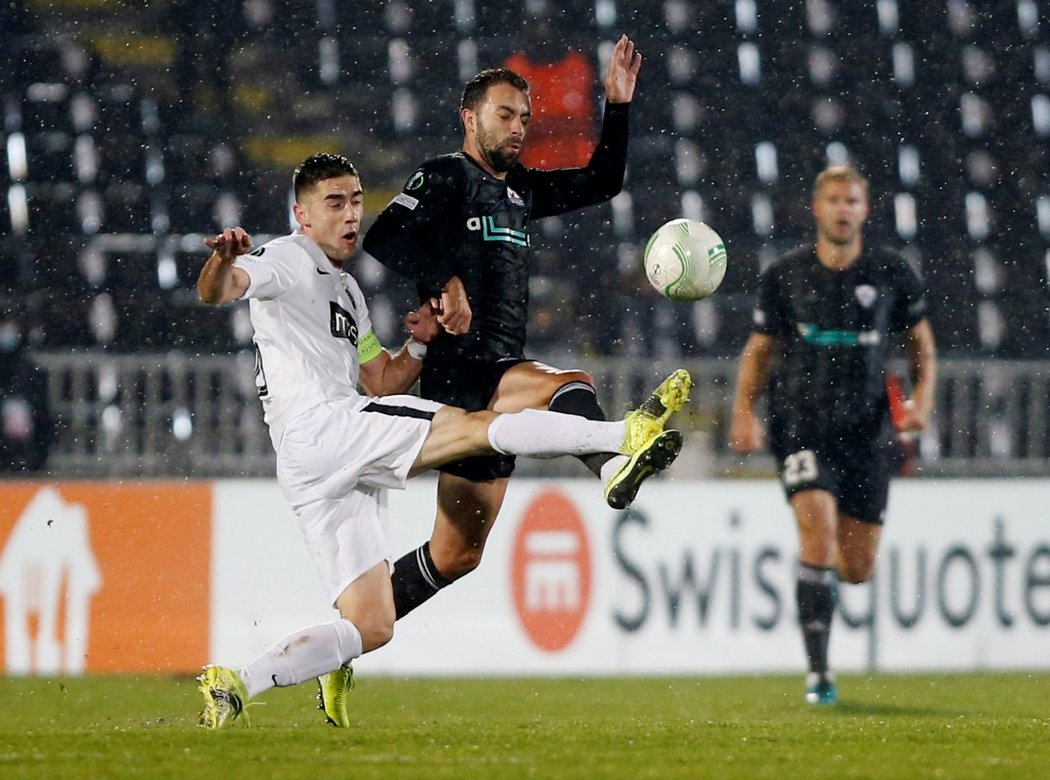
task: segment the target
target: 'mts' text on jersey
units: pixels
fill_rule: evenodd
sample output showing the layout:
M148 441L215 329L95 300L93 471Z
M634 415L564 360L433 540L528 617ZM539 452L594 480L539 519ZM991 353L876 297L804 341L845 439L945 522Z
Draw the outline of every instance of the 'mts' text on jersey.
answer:
M351 314L334 301L330 301L330 325L332 337L348 339L352 345L356 346L358 342L358 330L356 322Z

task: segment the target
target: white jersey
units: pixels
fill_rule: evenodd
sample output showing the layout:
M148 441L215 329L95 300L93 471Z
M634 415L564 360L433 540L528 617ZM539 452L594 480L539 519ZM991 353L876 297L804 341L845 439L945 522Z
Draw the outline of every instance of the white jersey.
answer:
M369 314L361 289L352 275L335 268L314 241L299 232L273 240L236 260L234 265L246 271L251 281L243 297L248 299L256 349L256 383L274 448L279 448L286 425L300 414L324 402L356 396L361 363L376 357L381 347L372 330Z

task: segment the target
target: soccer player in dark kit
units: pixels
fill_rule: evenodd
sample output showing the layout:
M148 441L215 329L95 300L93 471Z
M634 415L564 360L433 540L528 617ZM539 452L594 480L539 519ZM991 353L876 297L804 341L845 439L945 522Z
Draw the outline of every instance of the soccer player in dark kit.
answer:
M894 336L904 336L914 388L897 423L898 435L913 435L926 427L933 406L936 354L922 282L906 261L893 251L864 245L862 231L869 212L867 181L853 168L837 166L823 170L814 183L812 210L816 226L816 243L785 255L762 274L752 333L740 357L730 441L742 453L763 447L763 428L754 405L767 388L770 447L777 461L781 482L796 519L800 540L797 603L809 668L805 699L812 704L834 704L838 691L828 665L828 643L839 581L865 583L872 575L887 502L891 467L890 420L886 378Z
M439 320L445 331L429 344L421 378L421 393L426 399L453 401L470 410L544 408L594 419L606 419L597 400L591 376L580 370L559 370L524 357L530 261L529 221L608 201L620 191L625 173L628 138L628 114L642 60L633 43L624 35L615 43L605 80L606 106L600 139L587 167L557 170L527 169L518 162L532 110L527 82L514 72L502 68L483 71L465 85L460 110L465 139L461 150L422 163L364 237L364 249L387 266L415 282L421 300L439 299ZM446 465L439 476L436 521L430 540L398 561L393 576L397 616L401 617L479 564L484 546L503 501L515 460L507 457L483 457ZM613 508L624 508L633 498L638 474L665 466L672 453L658 447L642 462L626 463L620 458L580 458L604 481L606 499ZM663 382L645 406L657 425L687 400L691 379L680 369Z

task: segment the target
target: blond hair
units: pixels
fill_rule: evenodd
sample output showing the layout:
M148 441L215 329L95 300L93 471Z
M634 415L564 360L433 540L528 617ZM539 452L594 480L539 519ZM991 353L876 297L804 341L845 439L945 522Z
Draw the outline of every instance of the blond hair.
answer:
M826 168L815 178L811 195L815 198L823 185L829 182L855 182L860 184L866 198L868 196L869 186L868 180L856 169L846 165L834 165Z

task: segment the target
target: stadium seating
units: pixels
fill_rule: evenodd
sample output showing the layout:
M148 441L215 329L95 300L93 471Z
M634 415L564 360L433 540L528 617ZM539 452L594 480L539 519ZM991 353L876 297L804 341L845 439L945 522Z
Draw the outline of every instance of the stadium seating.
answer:
M204 255L199 235L239 222L262 234L288 229L287 170L304 149L341 148L357 160L380 205L400 186L416 161L459 146L457 106L463 80L478 69L499 64L523 43L522 29L530 15L546 12L555 26L551 48L577 48L601 68L618 33L632 34L646 60L632 113L632 143L625 190L613 203L536 225L536 354L576 349L602 355L733 356L747 336L757 275L777 254L810 238L809 189L814 175L828 162L853 162L872 180L871 240L902 247L927 276L938 342L948 355L1043 356L1049 342L1047 269L1050 258L1050 23L1047 0L889 0L789 3L772 0L596 0L592 3L363 0L349 9L334 0L145 4L66 1L58 4L13 2L0 9L0 85L3 123L0 138L0 294L9 302L16 291L27 349L239 351L251 345L242 319L197 305L191 288ZM639 276L639 255L651 230L680 214L711 222L728 242L729 269L720 294L696 306L667 304ZM412 298L402 280L378 271L367 282L384 342L400 338L398 308ZM239 31L213 46L224 28Z

